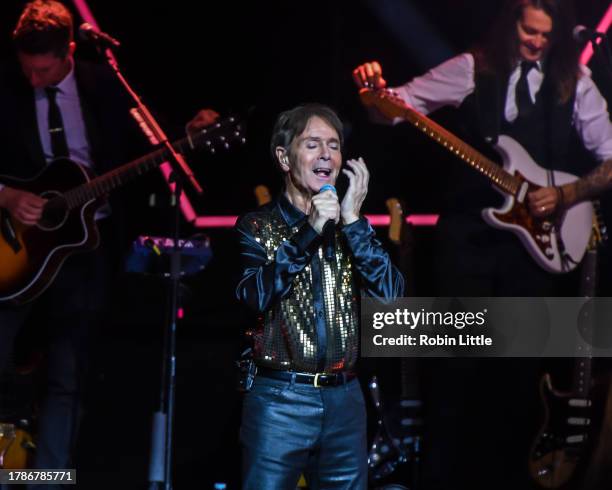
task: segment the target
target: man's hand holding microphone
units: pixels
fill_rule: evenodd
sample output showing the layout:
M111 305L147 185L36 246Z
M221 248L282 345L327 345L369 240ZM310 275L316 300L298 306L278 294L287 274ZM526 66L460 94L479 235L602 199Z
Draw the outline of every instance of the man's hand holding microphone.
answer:
M317 233L323 236L324 250L324 255L327 261L333 261L335 245L335 227L342 218L342 225L349 225L359 219L361 207L367 194L369 177L369 173L363 159L347 160L347 167L341 171L349 178L349 184L346 194L340 204L334 185L328 184L323 185L318 193L312 197L310 213L308 220Z

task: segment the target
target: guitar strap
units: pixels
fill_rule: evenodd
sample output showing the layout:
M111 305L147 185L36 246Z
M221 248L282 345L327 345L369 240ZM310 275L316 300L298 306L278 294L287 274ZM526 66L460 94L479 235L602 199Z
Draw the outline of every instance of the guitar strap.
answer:
M560 257L562 269L565 271L570 271L570 265L577 265L578 263L567 251L565 246L561 232L561 224L563 223L563 219L564 213L557 213L553 224L555 231L554 237L555 236ZM549 170L549 174L553 175L553 172Z
M568 143L572 125L567 123L571 120L575 97L574 93L566 103L559 102L556 90L552 82L551 75L545 77L542 88L539 93L543 98L545 113L550 115L546 120L547 128L546 134L548 140L546 145L547 165L561 165L564 169L575 173L575 169L567 169L567 163ZM571 265L577 265L577 261L567 252L561 232L561 227L564 213L558 213L554 220L555 236L563 270L569 270ZM553 170L548 170L548 182L552 187L556 184Z

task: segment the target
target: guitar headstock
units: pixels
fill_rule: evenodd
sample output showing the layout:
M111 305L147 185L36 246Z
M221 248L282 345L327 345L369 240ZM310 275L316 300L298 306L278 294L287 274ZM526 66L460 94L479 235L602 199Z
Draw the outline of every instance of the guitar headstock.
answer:
M374 90L370 89L361 89L359 95L363 104L367 107L375 107L381 114L390 119L398 117L405 118L408 107L402 98L400 97L394 92L388 89L378 89Z
M227 117L187 137L191 149L202 148L213 154L218 150L227 150L235 146L246 144L246 132L245 127L236 117Z
M401 243L404 214L401 203L397 198L390 198L386 200L386 204L390 217L390 223L388 231L388 238L394 243L398 245Z

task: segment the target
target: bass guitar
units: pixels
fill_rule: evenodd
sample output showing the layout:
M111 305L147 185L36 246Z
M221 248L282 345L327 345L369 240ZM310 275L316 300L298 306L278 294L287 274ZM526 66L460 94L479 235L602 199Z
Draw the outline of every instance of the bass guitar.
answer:
M581 355L575 359L571 388L567 393L554 388L551 374L547 373L541 379L540 390L544 411L544 422L533 443L529 459L529 471L532 478L542 488L561 488L573 482L577 474L580 463L584 462L591 446L591 434L593 434L593 411L591 391L592 385L592 361L589 342L586 351L582 349L576 353ZM606 240L605 227L600 223L597 212L592 219L592 235L587 253L582 266L581 276L581 295L586 298L596 297L597 269L597 256L599 244ZM587 303L581 323L584 329L581 333L586 339L593 339L593 317L595 312Z

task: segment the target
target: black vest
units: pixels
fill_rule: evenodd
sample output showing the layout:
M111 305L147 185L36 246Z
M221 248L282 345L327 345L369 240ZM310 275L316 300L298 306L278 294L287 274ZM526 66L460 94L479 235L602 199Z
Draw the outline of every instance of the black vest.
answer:
M545 76L544 81L536 97L535 108L528 117L519 116L511 123L505 119L505 107L508 82L508 77L480 74L476 73L475 78L475 90L464 101L460 107L468 139L479 149L487 146L484 142L495 144L500 134L508 135L520 143L528 152L537 164L545 168L577 173L575 166L570 164L568 157L570 140L573 132L572 123L574 96L562 104L558 102L550 76ZM450 209L472 212L488 206L498 206L501 202L501 197L490 185L489 181L471 169L466 169L455 187L456 191L450 198Z

